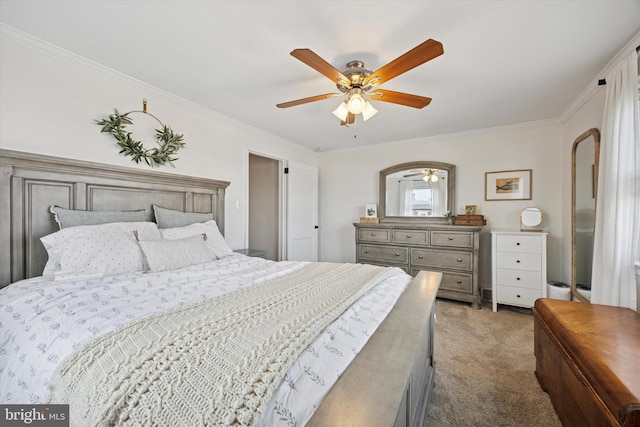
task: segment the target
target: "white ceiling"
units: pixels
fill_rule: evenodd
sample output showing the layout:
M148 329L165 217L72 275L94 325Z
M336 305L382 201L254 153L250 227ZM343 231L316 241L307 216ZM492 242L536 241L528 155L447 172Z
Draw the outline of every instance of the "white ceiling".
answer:
M628 41L640 31L640 0L456 1L200 1L120 1L0 0L0 22L8 25L238 121L315 150L331 150L558 118ZM374 71L429 38L442 42L445 54L383 84L380 88L431 97L434 101L422 110L377 101L378 116L345 128L331 113L341 100L335 98L286 109L275 108L276 103L337 91L333 82L288 54L295 48L309 48L341 71L350 60L359 59Z

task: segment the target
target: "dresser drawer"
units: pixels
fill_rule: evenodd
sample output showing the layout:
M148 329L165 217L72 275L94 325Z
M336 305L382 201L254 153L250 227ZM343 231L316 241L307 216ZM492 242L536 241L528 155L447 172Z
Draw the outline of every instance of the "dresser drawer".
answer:
M474 232L443 231L431 230L431 246L442 246L466 248L474 248Z
M445 269L450 268L471 271L473 268L473 253L451 251L411 248L411 264L417 266L424 266L435 267Z
M407 264L408 260L409 248L403 247L361 244L359 247L359 256L360 260L368 260L393 263L398 264Z
M441 283L440 289L452 291L468 293L472 293L473 287L472 289L473 282L471 274L443 272L443 275Z
M428 231L412 230L393 230L392 235L392 242L396 243L411 244L428 244Z
M390 234L391 230L387 229L365 228L360 228L358 231L358 238L360 241L381 242L390 242Z
M528 253L541 254L542 249L541 246L541 240L539 236L503 235L497 235L497 252L507 252Z
M520 270L500 269L497 269L497 286L504 285L540 290L541 286L541 271L526 271Z
M442 271L442 280L439 289L442 290L452 291L470 294L473 294L473 275L470 273L460 273L446 272ZM422 270L418 268L411 268L411 275L415 277ZM431 270L435 272L440 270Z
M497 268L502 269L522 270L529 271L541 271L542 261L540 255L525 253L497 252Z
M497 302L512 305L528 307L533 307L535 300L541 297L541 290L537 290L506 286L497 286Z

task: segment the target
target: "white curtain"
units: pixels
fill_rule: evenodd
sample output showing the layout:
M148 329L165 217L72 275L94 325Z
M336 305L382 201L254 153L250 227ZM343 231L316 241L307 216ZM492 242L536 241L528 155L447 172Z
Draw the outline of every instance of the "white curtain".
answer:
M413 216L413 182L404 180L399 183L400 189L400 194L398 210L402 216Z
M638 258L638 250L640 206L640 148L638 94L638 71L637 58L638 54L634 51L621 60L606 76L606 92L600 151L593 262L591 303L636 308L630 303L635 297L634 261Z
M432 211L434 216L443 216L446 211L446 200L447 194L445 180L440 179L434 183L431 183L432 193ZM455 212L452 212L452 215L455 215Z

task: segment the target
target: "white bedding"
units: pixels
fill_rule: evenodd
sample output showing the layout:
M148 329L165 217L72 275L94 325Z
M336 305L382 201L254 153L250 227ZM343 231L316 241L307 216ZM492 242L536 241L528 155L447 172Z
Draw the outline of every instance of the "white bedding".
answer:
M30 279L13 284L0 291L0 403L42 403L48 398L50 378L60 362L83 344L128 322L177 307L194 303L287 274L307 264L303 262L273 262L241 255L233 255L208 263L160 273L135 273L100 279L52 282L41 278ZM411 278L397 268L397 274L371 291L318 336L290 369L262 413L259 426L304 425L324 396L389 312Z

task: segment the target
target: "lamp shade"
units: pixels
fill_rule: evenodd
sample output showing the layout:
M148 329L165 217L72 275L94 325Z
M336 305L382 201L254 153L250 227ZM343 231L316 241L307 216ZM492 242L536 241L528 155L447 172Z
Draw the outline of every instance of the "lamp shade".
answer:
M343 101L333 112L334 115L341 120L341 121L346 122L346 121L349 111L347 104Z
M378 110L377 110L367 101L365 101L365 107L362 111L363 120L366 121L370 118L377 114Z

